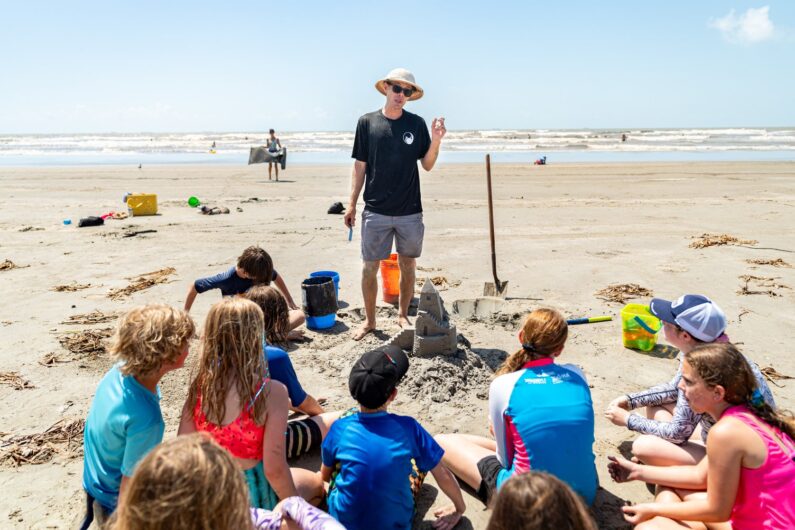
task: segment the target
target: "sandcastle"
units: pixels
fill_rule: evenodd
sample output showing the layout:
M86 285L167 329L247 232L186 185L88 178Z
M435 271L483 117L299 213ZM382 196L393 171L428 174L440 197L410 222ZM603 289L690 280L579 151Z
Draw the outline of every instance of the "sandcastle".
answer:
M427 357L438 355L454 355L457 351L457 335L455 326L450 323L449 316L444 307L443 301L439 293L430 280L426 278L420 294L416 321L413 329L409 328L404 329L397 335L391 338L387 344L397 346L405 350L410 350L414 356Z

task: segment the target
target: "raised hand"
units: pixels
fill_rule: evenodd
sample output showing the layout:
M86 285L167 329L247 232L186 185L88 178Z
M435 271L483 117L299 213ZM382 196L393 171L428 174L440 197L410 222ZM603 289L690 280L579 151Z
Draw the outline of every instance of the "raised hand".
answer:
M446 134L445 119L443 116L438 118L434 118L432 122L431 133L433 140L441 140Z

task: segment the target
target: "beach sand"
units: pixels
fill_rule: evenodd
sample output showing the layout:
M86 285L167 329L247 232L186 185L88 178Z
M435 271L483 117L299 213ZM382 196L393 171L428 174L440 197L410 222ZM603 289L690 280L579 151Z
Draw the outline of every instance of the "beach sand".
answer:
M606 471L607 456L628 448L634 434L609 423L601 414L611 398L671 379L676 369L675 352L663 346L648 354L622 348L619 313L623 304L597 299L595 292L612 284L636 283L667 299L689 292L708 294L727 312L729 336L760 366L795 376L795 358L790 354L795 340L795 269L748 263L751 259L776 260L795 265L795 163L652 163L642 164L493 165L498 276L508 282L508 299L497 313L474 318L453 313L451 318L468 344L463 361L454 367L443 360L416 360L391 410L415 416L431 433L462 432L486 435L488 380L499 361L517 348L516 332L524 313L541 305L557 308L569 317L613 315L613 322L572 327L561 361L581 365L590 380L596 416L596 462L602 487L595 510L602 528L624 528L618 507L626 501L641 502L652 499L644 484L614 484ZM337 326L327 333L307 331L308 340L289 352L307 392L328 399L328 410L353 406L347 390L347 372L356 357L397 331L394 309L379 300L381 332L357 343L350 340L361 314L359 231L349 243L341 216L325 213L332 201L348 202L350 166L295 166L281 173L282 182L268 182L265 166L223 166L95 167L0 169L0 261L9 260L18 267L0 271L0 372L16 371L34 387L18 390L0 381L0 431L5 437L41 432L63 418L85 418L98 380L112 362L106 355L72 355L58 341L67 332L112 327L114 322L84 325L64 324L69 317L93 312L116 313L150 301L181 306L193 280L228 268L246 246L257 244L268 250L296 300L301 300L300 281L315 269L339 271L341 308ZM441 293L450 312L454 302L482 296L484 282L492 281L484 168L479 165L444 165L421 177L426 233L418 277L444 277ZM14 528L67 528L81 507L81 460L61 451L43 465L0 466L0 526ZM157 193L160 215L108 221L103 227L77 228L78 218L122 209L125 192ZM168 375L161 384L166 437L174 436L190 373L188 368ZM139 275L173 267L163 282L116 300L107 296ZM691 248L693 235L726 234L759 243ZM468 508L462 528L485 528L490 513L473 497L465 494ZM448 502L429 478L420 506L427 528L435 508ZM781 380L771 387L780 406L795 409L795 380ZM209 206L228 206L230 215L202 216L185 203L193 195ZM218 293L200 294L191 312L199 326ZM75 283L90 285L82 290L55 292L53 287ZM43 367L39 360L51 353L62 362ZM301 460L302 465L317 466L317 454ZM740 279L747 274L769 280Z

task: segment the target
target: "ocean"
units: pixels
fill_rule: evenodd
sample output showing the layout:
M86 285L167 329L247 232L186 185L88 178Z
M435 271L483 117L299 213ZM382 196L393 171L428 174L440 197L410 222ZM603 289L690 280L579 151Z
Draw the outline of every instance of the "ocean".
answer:
M530 163L545 155L548 162L602 162L774 160L795 160L795 128L750 128L621 129L521 130L473 130L447 131L439 161L452 163L481 161L485 153L491 153L493 162ZM152 164L247 164L249 148L264 144L267 136L265 132L203 132L199 133L129 133L0 135L0 166L54 166ZM349 163L354 131L336 132L283 132L278 136L288 151L288 164L326 164ZM214 141L216 146L215 153L210 152Z

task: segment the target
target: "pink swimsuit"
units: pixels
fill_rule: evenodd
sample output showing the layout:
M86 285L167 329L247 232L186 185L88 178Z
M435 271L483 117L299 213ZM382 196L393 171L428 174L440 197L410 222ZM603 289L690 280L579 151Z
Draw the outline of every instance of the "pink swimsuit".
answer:
M751 412L746 406L741 405L728 408L721 417L734 417L754 430L767 445L767 458L760 468L754 469L742 467L737 494L731 516L731 523L734 530L764 529L769 530L790 530L795 528L795 442L778 429L765 423ZM768 429L778 436L784 448L769 434Z

